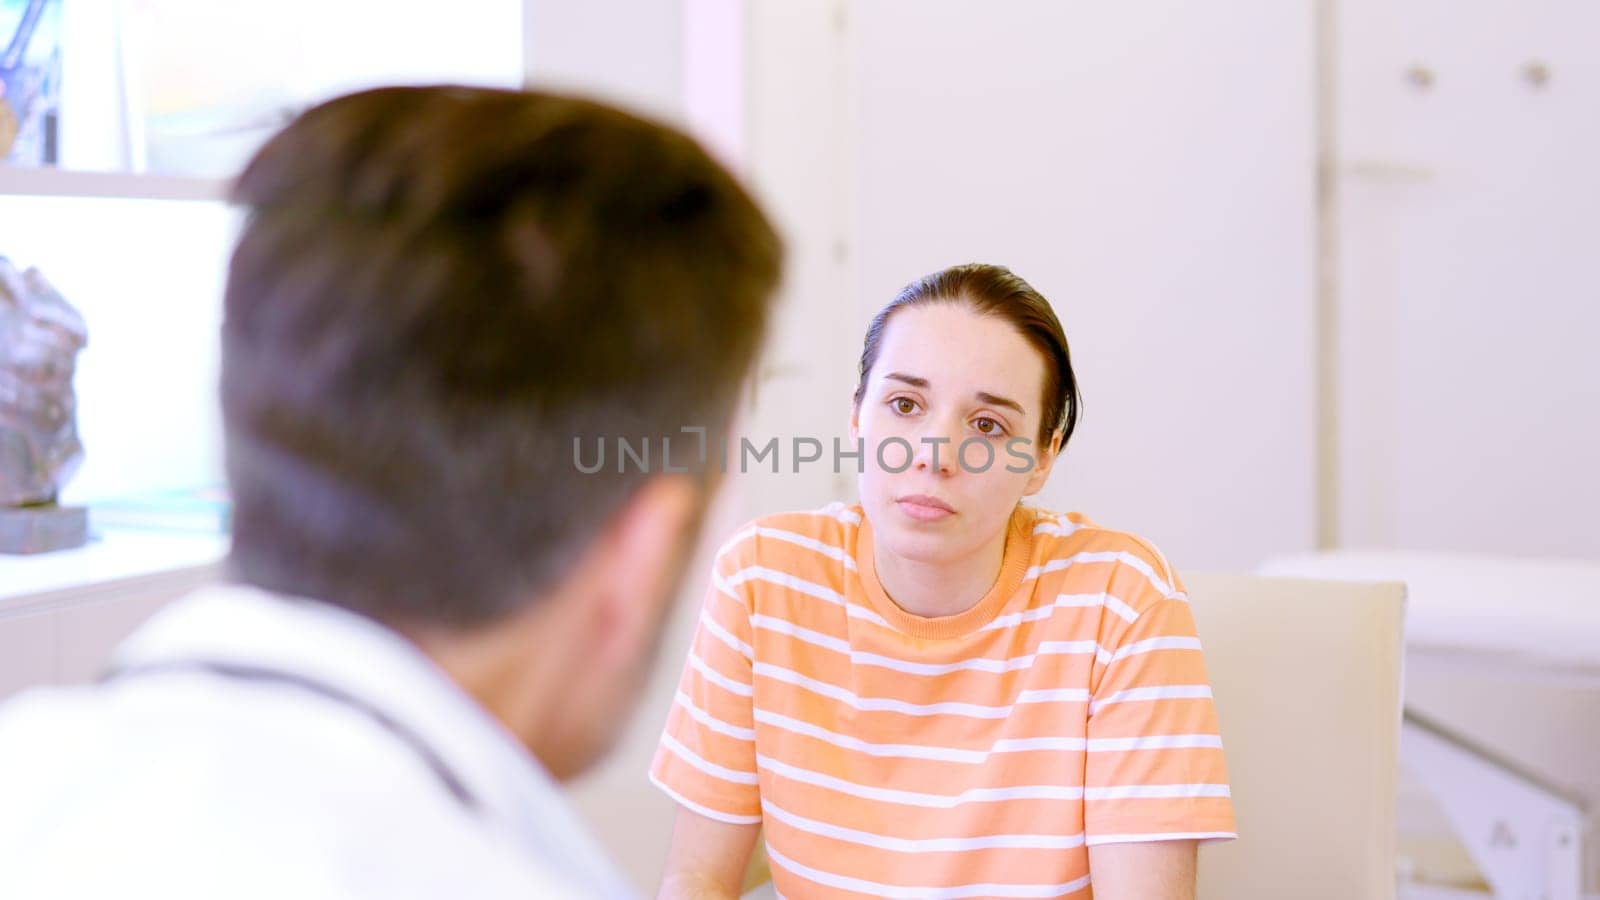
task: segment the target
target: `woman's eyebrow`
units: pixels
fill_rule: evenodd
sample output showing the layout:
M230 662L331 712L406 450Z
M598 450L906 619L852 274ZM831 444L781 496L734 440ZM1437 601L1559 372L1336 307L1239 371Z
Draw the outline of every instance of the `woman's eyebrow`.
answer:
M903 382L912 386L920 388L927 388L930 383L928 379L916 376L898 372L892 372L885 375L885 379L891 379Z
M1008 398L982 391L979 391L976 395L979 400L987 404L1006 407L1013 409L1020 415L1026 416L1024 408L1017 402Z
M979 391L974 395L981 403L1009 408L1015 411L1020 415L1026 416L1025 410L1021 404L1009 398L984 391ZM885 379L899 381L914 387L926 389L930 383L928 379L900 372L891 372L884 375Z

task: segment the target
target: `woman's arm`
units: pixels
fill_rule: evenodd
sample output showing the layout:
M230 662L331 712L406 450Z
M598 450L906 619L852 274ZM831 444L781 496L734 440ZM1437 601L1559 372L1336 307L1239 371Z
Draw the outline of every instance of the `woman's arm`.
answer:
M1195 899L1197 842L1192 840L1098 844L1089 848L1090 874L1095 900L1191 900Z
M744 885L746 870L761 828L760 824L731 824L719 821L680 807L676 816L658 900L737 900Z

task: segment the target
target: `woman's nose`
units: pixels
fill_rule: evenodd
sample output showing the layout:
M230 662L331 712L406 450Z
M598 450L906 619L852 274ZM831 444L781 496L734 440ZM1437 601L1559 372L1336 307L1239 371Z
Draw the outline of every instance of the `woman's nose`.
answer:
M918 472L934 473L944 477L954 473L955 467L958 438L947 429L931 427L918 436L913 455L914 467Z

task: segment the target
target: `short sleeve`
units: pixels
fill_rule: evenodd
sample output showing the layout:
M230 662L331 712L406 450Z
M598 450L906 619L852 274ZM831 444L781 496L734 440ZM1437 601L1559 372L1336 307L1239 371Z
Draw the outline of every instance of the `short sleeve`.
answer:
M1129 553L1117 567L1108 594L1095 682L1092 686L1085 771L1085 828L1087 844L1189 839L1217 840L1237 837L1218 722L1194 620L1182 586L1155 552L1152 559Z
M651 781L688 809L717 820L739 825L761 822L752 709L751 606L746 593L744 572L752 565L753 531L746 529L730 541L716 556L692 644L649 774Z

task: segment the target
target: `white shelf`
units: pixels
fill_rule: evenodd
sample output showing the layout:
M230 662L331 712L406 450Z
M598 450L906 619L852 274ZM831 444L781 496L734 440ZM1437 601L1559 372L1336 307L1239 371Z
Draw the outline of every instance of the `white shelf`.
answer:
M229 539L221 534L178 534L128 530L108 530L85 546L73 550L26 556L0 556L0 701L18 690L50 684L90 683L103 672L116 647L150 616L176 598L222 580Z
M77 171L43 167L17 167L0 165L0 196L38 196L221 202L226 200L231 181L227 179L132 173Z
M0 621L15 616L25 615L125 593L130 588L146 589L162 582L201 582L219 575L230 544L228 536L219 534L182 534L126 530L107 530L79 549L31 555L0 555Z

